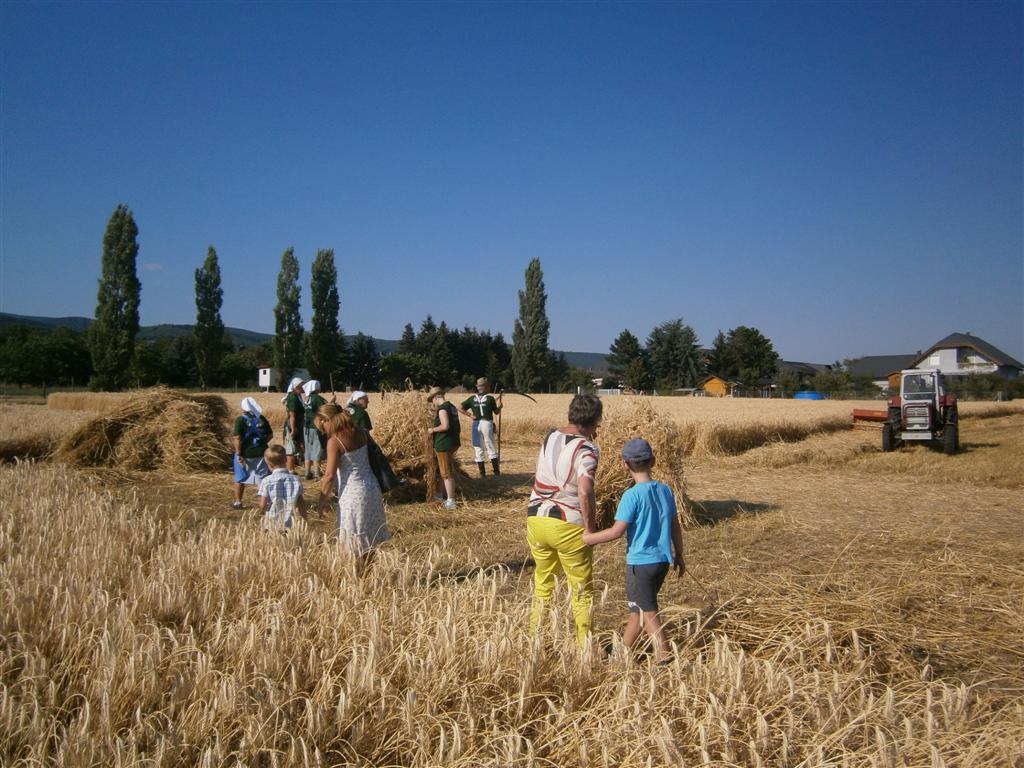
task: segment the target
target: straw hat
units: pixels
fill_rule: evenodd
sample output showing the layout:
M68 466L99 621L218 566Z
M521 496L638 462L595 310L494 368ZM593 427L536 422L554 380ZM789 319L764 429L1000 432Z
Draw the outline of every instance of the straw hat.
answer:
M481 377L476 380L476 386L489 386L490 384L489 380L485 377Z
M431 388L427 394L426 398L428 402L432 401L436 396L445 394L446 390L436 386Z

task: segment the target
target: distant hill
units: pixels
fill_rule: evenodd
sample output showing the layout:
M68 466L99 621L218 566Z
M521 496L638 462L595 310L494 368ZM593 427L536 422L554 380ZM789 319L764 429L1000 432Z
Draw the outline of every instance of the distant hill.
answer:
M85 317L56 317L26 316L0 312L0 329L12 325L20 325L47 330L63 327L80 332L86 330L93 320ZM151 341L175 338L192 333L192 325L168 324L140 327L138 339ZM590 370L599 375L607 371L607 357L600 353L565 351L564 354L569 365ZM271 341L274 335L242 329L227 327L226 330L234 345L241 347L255 346ZM397 348L398 340L373 338L380 353L389 354ZM354 336L346 334L346 340L351 342Z
M33 316L25 316L7 313L0 313L0 328L12 325L20 325L47 330L52 330L58 327L65 327L78 332L85 331L93 321L91 318L79 317L62 317L56 318ZM192 333L192 325L160 324L152 326L141 326L138 336L139 340L152 341L175 338ZM273 335L248 330L228 327L226 330L233 344L240 347L254 346L270 341Z

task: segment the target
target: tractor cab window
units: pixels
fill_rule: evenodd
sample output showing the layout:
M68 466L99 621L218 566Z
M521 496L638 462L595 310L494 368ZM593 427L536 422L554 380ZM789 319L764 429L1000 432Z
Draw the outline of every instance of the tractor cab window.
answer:
M934 374L916 374L905 377L903 384L903 395L905 399L921 400L926 399L931 399L934 394L935 388Z

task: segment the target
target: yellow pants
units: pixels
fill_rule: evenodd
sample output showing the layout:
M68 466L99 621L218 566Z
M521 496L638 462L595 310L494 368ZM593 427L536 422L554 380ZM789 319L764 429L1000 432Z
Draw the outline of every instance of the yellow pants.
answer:
M583 527L554 518L542 517L529 517L527 523L528 542L536 565L534 580L534 596L530 624L531 632L537 632L545 604L549 602L555 587L555 577L560 573L564 574L570 586L572 609L575 620L578 644L583 645L592 630L591 617L593 598L593 565L592 548L582 543Z

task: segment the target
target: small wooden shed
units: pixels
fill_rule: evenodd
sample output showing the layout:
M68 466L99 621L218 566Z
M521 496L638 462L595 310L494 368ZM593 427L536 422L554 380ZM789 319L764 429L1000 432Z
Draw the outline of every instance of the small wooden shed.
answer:
M733 396L734 393L739 384L738 382L727 380L716 375L712 375L707 377L700 383L700 387L708 396L719 397Z

